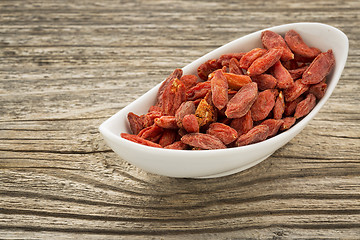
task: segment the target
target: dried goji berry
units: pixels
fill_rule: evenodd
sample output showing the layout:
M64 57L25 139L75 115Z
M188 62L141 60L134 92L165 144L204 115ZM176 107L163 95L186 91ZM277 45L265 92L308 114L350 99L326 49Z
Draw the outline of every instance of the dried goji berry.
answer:
M309 93L305 99L300 102L297 106L295 110L294 117L297 119L302 117L306 115L315 107L316 103L316 98L313 94Z
M211 83L212 101L216 108L220 109L219 110L223 109L226 105L228 101L228 83L226 78L222 70L216 70L214 73L213 77L210 79Z
M150 141L140 137L139 136L126 133L121 133L120 136L125 139L129 140L136 143L144 145L153 147L162 148L162 146L161 145Z
M198 77L194 75L183 75L180 79L184 84L186 89L189 89L197 84L198 80Z
M168 84L164 90L164 91L161 98L162 103L161 105L163 114L168 115L174 115L176 111L183 101L184 102L186 99L186 91L184 83L179 80L179 79L175 78Z
M151 126L143 129L136 135L140 137L148 140L154 142L158 141L161 136L161 135L163 132L163 128L160 127L155 125L153 125Z
M258 89L262 91L267 89L271 89L276 87L277 83L277 81L275 77L269 74L261 74L259 75L253 76L251 77L252 81L257 83L258 85Z
M278 132L280 128L283 124L284 121L279 119L266 119L268 120L264 120L260 125L265 125L269 127L269 132L267 137L271 137L276 135Z
M248 132L249 130L253 128L253 121L251 116L251 112L250 109L247 113L247 114L240 118L235 118L231 121L230 126L236 130L239 136L243 134Z
M235 58L231 58L229 64L229 73L240 75L243 75L243 72L240 66L239 65L239 61Z
M141 115L141 116L143 120L143 127L149 127L153 125L154 124L154 120L157 118L158 118L162 116L162 112L158 111L151 111L143 115Z
M277 87L281 89L285 89L291 87L293 83L293 79L287 69L284 67L283 66L280 61L278 61L274 64L273 69L273 74L274 76L277 80Z
M174 143L175 139L176 139L177 133L175 130L169 129L165 129L162 135L159 140L159 144L163 147L167 146L173 143Z
M219 57L218 62L223 66L227 66L228 68L231 60L232 59L237 59L235 60L239 61L245 53L239 52L241 53L236 53L224 54Z
M285 106L284 115L286 116L290 116L294 114L296 107L299 102L303 100L303 97L301 96L299 97L294 100L289 102L285 102Z
M178 127L181 128L182 126L182 121L184 116L190 114L194 114L196 109L193 101L185 101L187 102L183 102L177 110L175 114L176 122Z
M180 141L177 141L173 143L169 145L168 145L165 147L163 148L167 149L182 150L186 150L188 147L188 145Z
M309 86L310 85L304 84L302 83L301 79L297 79L292 86L284 90L284 96L286 101L289 102L293 101L301 95L308 90Z
M245 85L229 100L225 113L228 118L239 118L243 116L248 112L255 101L258 95L257 83L252 82Z
M209 81L205 81L207 82L200 82L198 83L193 87L186 91L187 100L192 100L192 101L197 99L205 97L206 94L210 91L211 91L211 82Z
M289 48L286 43L283 37L280 35L272 31L268 30L261 32L261 40L263 44L263 45L266 49L277 48L282 48L284 49L282 53L281 59L282 61L286 61L290 60L294 58L294 55Z
M268 70L271 67L279 60L283 51L283 48L272 48L268 50L267 51L267 52L260 57L255 60L250 66L247 71L248 76L253 76L261 74Z
M167 129L177 129L178 127L175 116L161 116L160 118L156 118L154 121L155 124L160 127Z
M244 134L238 137L238 138L235 143L237 147L238 146L243 146L259 142L264 140L268 137L269 133L269 127L266 125L258 125L254 127L251 130Z
M296 118L294 117L286 117L282 119L283 123L280 128L281 131L284 131L288 129L295 124L296 120Z
M143 118L137 115L132 112L129 112L127 116L128 121L130 126L130 128L133 134L137 135L143 128L144 123Z
M197 118L194 114L184 115L182 122L183 128L189 133L194 133L199 132L199 124Z
M267 50L265 49L259 48L255 48L244 54L244 56L240 59L239 63L240 67L244 69L248 69L253 62L258 58L267 52Z
M162 100L161 102L162 95L165 89L172 80L176 78L179 79L180 79L183 73L182 69L175 69L163 82L160 86L157 94L156 101L156 105L160 106L161 108Z
M307 67L306 65L295 69L288 70L288 71L290 74L293 80L295 80L299 79L308 67L308 65Z
M273 110L273 116L275 120L281 119L283 114L285 110L285 102L284 97L282 92L280 92L275 102L275 104Z
M252 82L252 80L249 76L245 75L240 75L232 73L224 73L225 78L226 77L228 84L229 89L238 90L245 85Z
M222 68L222 64L216 59L211 59L200 65L197 70L198 71L198 75L201 79L206 80L208 79L208 75L214 71Z
M205 100L207 99L202 99L199 104L195 112L196 117L198 121L200 127L204 126L216 121L217 119L217 112L216 112L214 107Z
M302 76L302 80L301 80L303 84L316 84L322 81L330 72L333 68L335 63L335 59L332 50L328 50L327 52L321 53L316 57L310 65L305 71Z
M183 136L181 139L182 142L191 146L196 147L203 149L210 149L208 150L215 149L223 149L227 147L222 143L223 142L214 136L209 134L199 133L191 133Z
M290 49L295 53L301 56L309 58L315 58L318 54L322 53L321 52L318 48L310 47L305 43L299 33L298 33L294 30L289 30L285 35L285 40Z
M322 98L325 94L327 87L327 83L326 85L325 81L323 81L319 83L314 85L311 85L309 89L309 93L311 93L315 95L318 100Z
M264 91L259 93L257 98L251 108L251 114L253 121L259 121L265 119L269 114L273 108L275 104L275 98L274 93L269 89Z
M231 143L237 139L238 135L236 130L225 124L216 122L209 125L209 127L206 132L206 133L214 136L221 140L225 145L227 145Z

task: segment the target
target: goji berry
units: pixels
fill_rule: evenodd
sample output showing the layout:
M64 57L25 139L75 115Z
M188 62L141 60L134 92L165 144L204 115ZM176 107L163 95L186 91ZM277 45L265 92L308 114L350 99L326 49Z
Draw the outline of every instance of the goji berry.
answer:
M263 45L266 49L277 48L282 48L284 49L282 53L281 59L282 61L286 61L290 60L294 58L294 55L289 48L286 43L283 37L280 35L272 31L268 30L261 32L261 40L263 44Z
M247 71L248 76L253 76L261 74L268 70L271 67L279 60L283 51L283 48L272 48L268 50L267 51L267 52L260 57L255 60L250 66Z
M333 68L335 63L335 58L333 54L332 50L328 50L327 52L321 53L316 57L310 65L305 71L302 76L302 80L301 80L303 84L316 84L322 81L330 72Z
M206 132L206 133L214 136L221 140L225 145L227 145L231 143L237 139L238 135L236 130L225 124L216 122L209 125L209 127Z
M191 133L184 135L181 139L182 142L191 146L196 147L203 149L210 149L208 150L215 149L223 149L227 147L222 143L222 141L221 140L214 136L209 134L199 133Z
M255 101L258 95L257 83L252 82L245 85L229 100L225 113L228 118L239 118L243 116L248 112Z

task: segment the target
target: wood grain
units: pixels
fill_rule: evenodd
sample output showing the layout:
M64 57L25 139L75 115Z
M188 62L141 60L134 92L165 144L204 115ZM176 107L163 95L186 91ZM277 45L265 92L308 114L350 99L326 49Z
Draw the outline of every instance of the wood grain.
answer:
M33 1L1 0L0 6L0 238L14 239L178 239L358 239L360 235L360 112L359 108L360 42L359 17L360 3L356 1L252 1L107 1ZM332 96L319 113L299 135L269 158L251 169L227 177L205 180L168 178L147 173L122 160L105 144L98 131L98 127L102 122L164 79L175 68L182 67L208 52L236 38L270 26L303 21L321 22L335 26L347 34L350 44L349 57L340 81Z

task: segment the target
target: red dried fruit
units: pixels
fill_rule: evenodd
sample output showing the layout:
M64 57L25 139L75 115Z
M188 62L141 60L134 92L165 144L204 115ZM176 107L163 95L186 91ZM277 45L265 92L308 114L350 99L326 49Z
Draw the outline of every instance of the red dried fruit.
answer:
M200 65L197 70L198 71L198 75L201 79L205 80L208 80L208 75L214 71L222 68L222 64L216 59L211 59Z
M305 99L300 102L297 106L295 110L294 117L297 119L302 117L306 115L315 107L316 103L316 98L313 94L309 93Z
M286 116L290 116L294 114L296 107L299 102L303 100L303 97L301 96L299 97L294 100L290 102L286 102L285 104L285 108L284 115Z
M157 105L153 105L149 107L148 112L154 112L152 111L159 112L161 113L161 107Z
M285 89L291 87L293 83L293 79L287 69L284 67L283 66L280 61L278 61L274 64L273 69L273 74L274 76L277 80L277 87L281 89Z
M300 67L295 69L289 70L288 71L293 79L294 80L295 80L299 79L308 67L307 65Z
M267 52L260 57L255 60L248 69L247 72L248 76L253 76L261 74L268 70L271 67L279 60L283 51L283 48L272 48L268 50L267 51Z
M227 145L231 143L237 139L238 135L236 130L225 124L216 122L209 125L209 127L206 132L206 133L214 136L221 140L225 145Z
M248 52L240 59L239 64L240 64L239 66L244 69L248 69L255 60L267 52L267 50L266 49L258 48L254 48Z
M301 80L303 84L316 84L322 81L330 72L333 68L335 63L335 59L332 50L327 50L329 51L320 54L316 57L310 65L305 71L302 76L302 80Z
M165 147L163 148L167 149L182 150L186 150L188 147L188 145L180 141L177 141L173 143L169 145L168 145Z
M285 110L285 103L284 96L282 92L280 92L275 102L275 104L273 110L273 115L274 119L278 120L281 119L283 114Z
M322 52L318 49L313 47L309 47L303 40L299 33L298 33L294 30L289 30L285 35L285 40L290 49L295 53L301 56L308 58L314 58L318 55Z
M239 75L231 73L224 73L225 78L226 77L228 85L229 88L233 90L238 90L245 85L252 82L252 80L249 76L245 75Z
M174 78L166 87L162 95L161 100L162 111L164 115L174 115L176 111L183 101L184 102L186 99L186 91L184 83L179 80L180 79Z
M146 139L150 141L155 142L160 139L162 132L163 134L163 128L160 127L155 125L152 125L152 126L145 128L140 131L137 136L141 137L142 138Z
M251 116L251 112L250 109L247 113L247 114L240 118L235 118L231 121L230 126L236 130L239 136L243 134L248 132L249 130L253 128L253 121Z
M283 66L288 70L290 70L294 69L299 68L299 66L296 60L294 59L293 59L286 61L282 61Z
M165 89L172 80L176 78L179 79L180 79L183 73L182 69L175 69L167 78L167 79L163 81L163 82L159 88L156 99L156 106L157 104L160 108L161 107L162 101L161 102L162 96L162 95Z
M284 96L286 101L289 102L293 101L294 100L307 91L309 87L309 85L305 84L302 83L301 79L297 79L292 86L284 90Z
M252 81L257 83L258 85L258 89L262 91L267 89L271 89L276 87L277 83L277 81L275 77L269 74L261 74L259 75L253 76L251 77Z
M266 119L268 120L264 120L260 125L265 125L269 127L269 132L267 137L269 138L270 137L275 136L278 132L280 128L283 124L284 122L283 120L275 119Z
M178 127L181 128L182 126L182 121L184 116L190 114L194 114L196 109L193 101L185 101L187 102L183 102L177 110L175 114L176 122Z
M264 91L259 93L257 98L251 108L251 114L253 121L260 121L266 118L269 114L273 108L275 104L275 98L274 93L269 89Z
M143 118L137 115L132 112L129 112L127 116L128 122L129 122L130 128L133 134L137 135L143 128L143 124L144 124Z
M143 127L149 127L153 125L154 123L154 121L157 117L158 118L162 116L162 112L158 111L151 111L145 114L146 115L141 115L141 116L143 120Z
M315 95L315 96L318 100L322 98L325 94L327 87L327 83L326 85L325 81L323 81L319 83L314 85L310 86L309 91L309 93L311 93Z
M243 146L259 142L264 140L268 137L269 133L269 127L266 125L258 125L254 127L251 130L244 134L240 136L239 137L236 141L235 144L237 146Z
M258 95L257 83L252 82L245 85L229 100L225 113L228 118L240 118L246 114L248 112L255 101Z
M294 117L287 117L282 119L283 121L283 123L280 128L281 131L284 131L288 129L294 125L296 121L296 118Z
M126 133L121 133L120 136L125 139L129 140L136 143L152 147L162 148L162 146L158 144L142 138L136 135L134 135Z
M236 53L224 54L219 57L218 62L223 66L230 67L231 58L232 59L237 59L235 60L239 61L245 53L241 53L243 52L240 53Z
M207 99L202 99L199 104L195 112L195 115L198 121L199 125L199 127L205 126L211 123L216 121L217 117L216 111L214 107L205 100Z
M240 75L243 75L243 72L239 65L239 61L235 58L231 58L229 64L229 73Z
M178 127L177 122L175 116L161 116L160 118L156 118L154 121L154 123L158 126L162 128L169 129L177 129Z
M180 82L181 81L184 83L185 87L187 90L196 85L198 81L198 77L194 75L184 75L180 78Z
M175 139L176 139L177 133L175 130L167 129L165 129L162 135L159 140L159 144L163 147L167 146L173 143L174 143Z
M228 101L228 83L226 78L222 70L216 70L210 80L211 82L212 101L216 108L220 109L219 110L223 109L226 105Z
M182 121L183 128L189 133L194 133L199 132L199 124L197 118L194 114L188 114L190 115L185 115Z
M286 61L290 60L294 58L294 55L289 48L286 43L283 37L276 33L272 31L266 30L261 33L261 40L263 44L263 45L266 49L277 48L284 48L281 58L282 61Z
M222 142L222 141L217 138L216 137L209 134L199 133L191 133L183 136L181 139L182 142L191 146L196 147L203 149L209 149L207 150L216 149L225 149L226 147Z
M193 87L186 91L187 100L191 100L192 101L201 98L205 97L206 94L210 91L211 91L211 82L209 81L205 81L207 82L200 82L198 83Z

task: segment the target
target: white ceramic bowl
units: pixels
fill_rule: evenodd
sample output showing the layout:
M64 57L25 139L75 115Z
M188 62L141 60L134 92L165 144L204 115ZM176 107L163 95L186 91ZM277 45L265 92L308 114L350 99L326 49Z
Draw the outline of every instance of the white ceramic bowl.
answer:
M234 148L214 150L190 151L192 150L175 150L154 148L134 143L120 137L120 133L125 132L130 133L130 130L127 119L127 113L132 112L139 114L146 113L149 107L154 104L156 95L160 84L159 84L139 98L102 123L99 129L107 144L122 158L134 165L148 172L173 177L202 178L219 177L235 173L244 170L261 162L297 135L309 122L314 117L329 98L338 82L346 62L348 51L348 40L345 34L339 30L331 26L318 23L295 23L267 28L280 34L285 34L288 30L293 29L297 31L308 45L316 47L323 51L332 49L336 60L335 67L328 77L328 87L325 95L308 115L288 130L276 136L262 142L245 146ZM260 36L264 29L235 40L201 57L183 68L183 74L197 74L197 67L202 63L209 59L217 58L223 54L237 52L244 52L256 47L262 47Z

